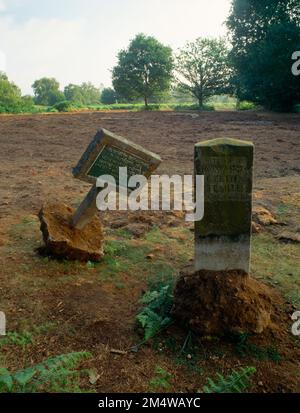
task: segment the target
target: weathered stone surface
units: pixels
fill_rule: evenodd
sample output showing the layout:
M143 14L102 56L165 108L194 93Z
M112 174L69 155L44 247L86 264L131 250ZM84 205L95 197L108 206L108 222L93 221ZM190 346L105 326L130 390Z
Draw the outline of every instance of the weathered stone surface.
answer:
M204 218L195 224L195 271L202 270L223 271L237 269L249 273L252 201L253 154L254 148L252 143L228 138L223 138L199 143L195 147L195 173L205 177Z
M77 229L83 230L86 225L92 220L98 211L96 203L97 196L99 193L100 189L93 185L91 189L78 208L75 213L72 219L72 226Z
M134 175L144 175L147 179L160 164L161 160L159 156L130 141L125 138L116 135L104 129L100 129L82 156L77 165L73 170L73 177L93 184L92 188L77 210L73 218L73 226L78 229L82 229L90 222L97 211L96 199L100 189L95 186L98 178L104 175L109 175L113 177L117 188L122 187L127 188L127 179L119 179L119 168L127 168L127 177L128 179Z
M127 167L128 171L128 178L137 174L143 175L148 178L155 169L160 165L161 161L160 157L123 137L116 135L109 131L101 128L97 133L80 160L77 165L73 170L73 176L78 179L86 181L95 184L98 177L102 175L112 175L115 179L118 186L119 183L119 167Z
M251 278L248 274L242 271L201 271L194 273L182 273L175 288L173 313L174 317L186 325L195 332L203 336L212 335L220 336L232 332L262 333L271 323L271 315L273 311L272 300L272 295L268 287Z
M76 229L72 225L72 217L74 213L74 209L64 204L50 204L44 206L39 213L39 217L41 224L41 229L45 243L45 247L44 251L49 255L70 260L89 261L99 261L103 256L103 241L104 239L102 226L97 215L87 224L83 230Z

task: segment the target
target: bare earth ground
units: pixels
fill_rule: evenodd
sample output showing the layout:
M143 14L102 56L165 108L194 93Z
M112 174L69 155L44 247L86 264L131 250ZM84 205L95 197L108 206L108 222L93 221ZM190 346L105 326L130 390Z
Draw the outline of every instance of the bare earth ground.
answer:
M300 115L241 112L178 113L174 112L98 113L65 114L64 115L0 116L0 311L6 312L9 331L31 331L34 342L26 346L8 346L0 348L0 362L13 371L57 354L85 350L94 355L87 365L96 369L99 376L96 384L83 383L86 390L99 392L132 391L148 391L157 366L162 367L172 375L170 391L194 391L202 388L208 377L214 378L216 372L227 374L240 366L253 365L258 369L251 390L258 392L277 392L300 391L299 363L300 342L290 334L291 323L289 317L295 309L300 310L300 244L296 242L281 242L276 237L285 230L295 241L300 232ZM254 204L267 207L276 217L279 224L264 229L253 237L252 275L272 286L283 297L287 320L278 321L278 335L251 339L256 347L242 356L235 343L225 340L195 340L188 356L179 352L187 332L175 328L142 347L138 352L119 356L111 353L111 349L127 349L141 340L141 332L136 328L135 315L141 306L139 300L146 289L148 280L175 275L193 259L193 233L180 214L140 214L110 213L103 216L107 240L107 253L103 263L95 265L54 261L38 255L34 250L41 245L41 236L36 215L45 200L60 201L76 207L90 186L72 179L71 171L97 130L102 127L124 136L161 155L163 162L158 173L193 173L193 146L198 141L226 136L254 141L256 149ZM261 357L257 347L281 357Z

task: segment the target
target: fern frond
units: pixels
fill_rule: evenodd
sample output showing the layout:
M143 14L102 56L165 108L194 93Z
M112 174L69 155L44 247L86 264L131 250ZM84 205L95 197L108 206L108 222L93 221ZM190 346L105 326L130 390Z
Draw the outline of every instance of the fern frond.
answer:
M167 327L172 323L171 310L173 306L173 300L172 287L171 283L166 285L162 286L158 289L146 292L140 301L147 306L142 309L142 311L137 315L137 319L145 330L145 339L146 341L153 337L163 329Z
M39 390L40 386L47 384L52 385L61 383L66 384L69 378L77 375L81 373L73 370L81 360L91 357L91 354L86 352L76 352L61 355L48 359L43 362L10 374L7 370L0 371L0 391L6 390L8 392L34 392Z
M169 317L163 317L159 315L152 310L148 307L146 307L137 316L138 321L140 322L145 331L145 340L148 340L157 334L161 329L166 327L171 323L172 319Z
M208 383L203 389L203 393L240 393L249 387L251 377L255 374L256 370L254 367L247 367L239 369L238 371L234 370L231 375L225 377L217 372L217 377L218 381L214 382L211 378L208 378Z

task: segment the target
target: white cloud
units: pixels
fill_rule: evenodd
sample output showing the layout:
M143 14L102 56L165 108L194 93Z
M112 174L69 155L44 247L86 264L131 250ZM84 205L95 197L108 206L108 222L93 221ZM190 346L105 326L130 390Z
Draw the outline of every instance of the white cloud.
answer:
M0 12L2 12L6 10L6 6L4 2L4 0L0 0Z
M84 21L78 20L73 21L32 19L22 26L17 27L13 25L11 19L0 19L0 39L2 39L1 47L7 57L7 72L10 78L16 82L22 89L25 94L31 92L30 87L35 79L45 76L52 76L57 78L63 86L69 83L75 83L83 81L90 80L99 85L101 81L100 64L98 57L99 50L93 51L86 35L86 25ZM109 81L109 74L106 80Z
M6 57L5 53L0 50L0 72L3 71L1 72L6 72Z
M192 40L200 36L217 36L226 33L222 23L226 18L230 4L230 0L210 0L208 5L207 0L154 0L129 0L125 2L117 0L93 2L94 7L86 7L86 1L82 1L82 13L81 17L72 16L56 18L32 18L28 20L16 20L10 15L8 6L5 15L0 16L0 49L6 56L6 67L9 78L19 85L24 93L31 93L31 86L35 79L45 76L54 76L60 81L62 87L69 83L80 83L84 81L90 81L97 85L101 83L109 85L111 81L110 69L115 65L117 52L127 46L130 39L140 32L155 36L161 41L175 48L182 46L188 40ZM0 0L0 10L5 4Z

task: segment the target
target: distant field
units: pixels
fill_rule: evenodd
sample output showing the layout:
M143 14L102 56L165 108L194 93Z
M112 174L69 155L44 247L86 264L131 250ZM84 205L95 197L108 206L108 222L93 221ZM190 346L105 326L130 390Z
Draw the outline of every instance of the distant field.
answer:
M85 105L64 101L52 106L46 106L36 105L29 110L17 112L22 114L51 113L64 112L97 111L114 111L118 110L122 111L142 111L146 110L143 103L120 103L108 105L98 104ZM208 101L204 106L203 110L209 111L222 110L253 110L258 109L254 103L245 101L241 102L237 105L237 101L235 98L226 96L216 96ZM199 110L197 103L189 102L169 102L165 103L150 103L147 110L171 111L194 110Z

